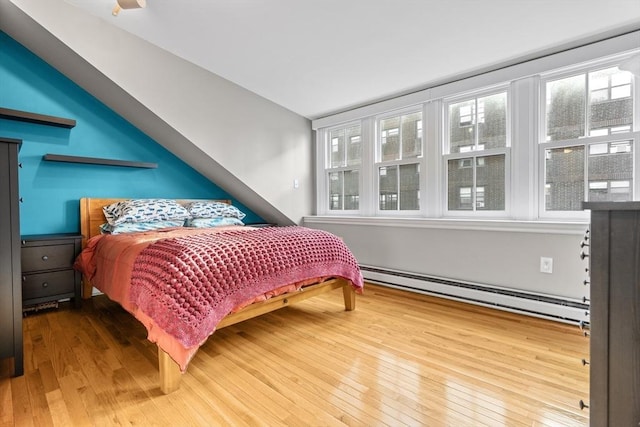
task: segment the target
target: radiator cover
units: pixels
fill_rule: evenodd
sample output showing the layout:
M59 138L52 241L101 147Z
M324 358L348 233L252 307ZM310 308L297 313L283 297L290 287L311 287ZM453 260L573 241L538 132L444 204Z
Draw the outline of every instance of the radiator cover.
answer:
M481 284L393 270L370 266L360 265L361 270L366 281L376 284L470 303L522 314L574 324L589 323L588 313L589 305L581 302L562 298Z

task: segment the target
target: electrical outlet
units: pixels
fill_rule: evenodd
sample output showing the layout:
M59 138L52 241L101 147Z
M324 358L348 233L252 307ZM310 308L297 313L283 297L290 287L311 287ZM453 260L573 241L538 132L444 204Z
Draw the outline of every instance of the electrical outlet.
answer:
M540 272L550 274L553 272L553 258L545 257L541 257L540 260Z

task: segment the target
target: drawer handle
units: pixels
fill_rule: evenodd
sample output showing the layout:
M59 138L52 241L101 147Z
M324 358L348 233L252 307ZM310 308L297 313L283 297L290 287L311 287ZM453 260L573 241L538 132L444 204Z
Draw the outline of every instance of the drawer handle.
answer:
M585 360L587 359L582 359L581 362L583 366L589 365L590 364L589 361Z
M49 286L48 282L43 282L42 285L43 288L47 288Z
M48 256L47 255L43 255L42 258L43 261L47 261L48 260Z
M583 260L588 257L589 257L589 254L586 254L583 250L580 254L580 258Z
M590 407L586 404L585 404L583 400L580 400L579 402L579 406L581 410L586 409L584 408L588 408Z

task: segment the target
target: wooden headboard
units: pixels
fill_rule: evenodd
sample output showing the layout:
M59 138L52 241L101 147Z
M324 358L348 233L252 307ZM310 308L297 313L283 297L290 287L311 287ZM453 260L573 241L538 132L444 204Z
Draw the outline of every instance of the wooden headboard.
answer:
M81 233L83 237L82 246L85 247L87 239L100 234L100 225L104 224L106 221L102 208L113 203L126 200L131 200L131 198L80 198L80 219ZM186 204L195 201L213 201L231 204L231 200L194 199L177 199L176 201L181 204Z

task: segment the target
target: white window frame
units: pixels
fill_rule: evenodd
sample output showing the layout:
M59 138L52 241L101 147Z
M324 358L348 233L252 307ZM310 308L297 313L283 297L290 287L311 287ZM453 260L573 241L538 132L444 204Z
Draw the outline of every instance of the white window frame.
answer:
M545 150L550 149L577 146L584 146L585 153L584 200L588 201L588 160L589 145L622 141L631 141L633 154L633 188L630 200L640 200L640 184L637 180L640 169L640 156L638 152L640 145L640 119L638 115L640 111L640 76L632 77L633 113L634 120L633 127L629 132L597 136L588 136L588 124L589 101L588 74L597 70L610 68L618 66L633 55L639 55L640 51L613 56L551 71L540 74L539 97L539 112L537 149L538 153L538 218L542 220L576 220L581 221L589 219L590 213L583 210L561 211L547 211L545 194L546 168ZM546 141L547 127L547 118L546 91L548 82L574 76L584 74L587 81L585 113L585 136L566 140L554 141Z
M318 144L318 154L323 160L323 166L318 182L319 194L323 195L318 201L318 211L333 215L359 215L362 209L363 183L363 171L366 167L364 157L364 152L366 144L363 121L358 120L323 129L318 132L320 144ZM332 143L330 136L332 132L359 125L360 127L361 158L359 165L346 165L338 167L330 167ZM334 210L330 209L330 189L329 174L337 172L353 171L358 169L358 203L359 209L346 209ZM344 205L344 192L343 195L343 207ZM345 145L345 151L348 149Z
M443 216L448 217L477 218L509 218L511 210L511 184L512 178L511 169L512 121L512 96L511 83L507 82L499 85L454 95L443 99L442 106L442 115L443 119L441 125L442 130L441 155L442 185L440 190L442 194L442 206ZM451 153L450 146L450 116L450 105L495 95L506 93L506 136L505 147L479 150L475 147L469 151ZM492 156L493 155L505 155L504 188L505 210L478 210L476 204L477 200L475 188L475 183L472 187L472 210L449 210L448 191L449 187L448 174L448 164L450 160L460 160L472 157L472 164L474 168L473 181L476 181L475 167L477 158ZM472 124L477 127L477 122Z
M546 138L546 81L579 73L584 69L592 70L594 63L605 69L608 63L618 65L625 60L640 53L637 42L640 31L635 32L573 48L466 78L455 79L414 92L332 115L312 120L312 128L316 133L316 182L318 191L316 195L318 215L338 216L337 221L349 221L338 217L351 214L364 222L389 221L399 224L423 222L425 226L438 226L444 223L465 226L475 224L515 224L532 223L531 227L543 229L552 223L563 224L587 223L588 212L566 211L566 216L559 215L560 211L544 212L545 150L555 145L574 145L574 141L540 141ZM505 211L459 211L447 212L448 205L447 160L443 156L445 136L449 131L444 116L449 114L448 107L443 107L444 102L480 96L490 89L507 87L507 115L509 146L505 160ZM398 115L419 108L423 110L422 157L420 172L420 212L379 210L379 186L376 157L378 139L376 133L378 118ZM324 142L327 130L347 125L358 120L362 127L362 162L360 170L360 212L327 211L328 193L325 178L326 163ZM633 140L633 162L634 200L640 200L640 182L637 177L640 170L640 155L636 155L640 141L640 123L636 120L632 134L617 134L615 140ZM634 80L634 118L640 114L640 76ZM471 157L466 153L456 153L460 158ZM608 142L614 140L610 135L603 138ZM493 154L485 149L484 156ZM586 142L579 138L578 143Z
M372 167L372 179L373 183L372 202L375 205L374 210L376 216L401 217L414 217L419 216L425 211L425 180L424 176L426 168L425 160L426 156L425 133L425 121L426 113L424 104L420 104L397 110L386 112L375 117L373 124L374 128L374 143L372 144L375 152L373 157L374 161ZM380 209L380 198L379 169L382 167L388 167L408 165L419 164L420 173L418 197L419 209L415 210L403 210L399 209L391 210L384 210ZM382 161L382 142L380 126L380 121L391 118L403 116L420 112L421 116L421 155L414 158L390 160Z

